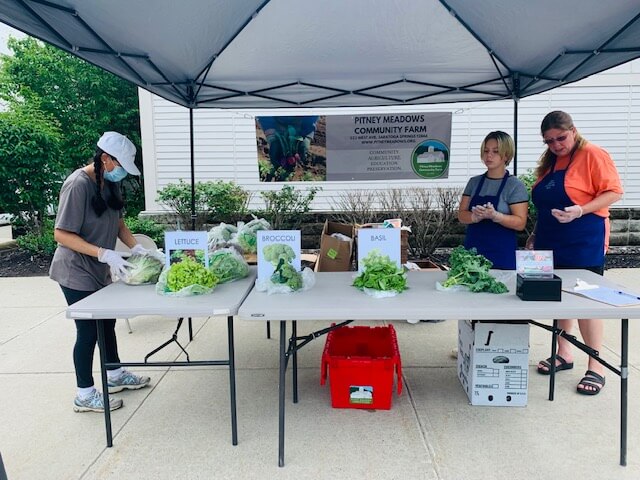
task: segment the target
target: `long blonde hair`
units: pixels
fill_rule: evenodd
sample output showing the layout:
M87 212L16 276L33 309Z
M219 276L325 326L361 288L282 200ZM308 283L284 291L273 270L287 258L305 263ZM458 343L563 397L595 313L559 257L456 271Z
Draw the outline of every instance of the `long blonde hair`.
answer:
M561 111L552 111L545 116L541 124L541 133L543 136L545 132L551 129L557 129L567 131L574 129L575 133L575 143L572 150L572 154L579 149L583 147L588 143L586 139L582 137L574 125L572 118L568 113ZM548 147L540 158L535 173L537 178L541 177L550 169L556 158L556 154L555 156Z

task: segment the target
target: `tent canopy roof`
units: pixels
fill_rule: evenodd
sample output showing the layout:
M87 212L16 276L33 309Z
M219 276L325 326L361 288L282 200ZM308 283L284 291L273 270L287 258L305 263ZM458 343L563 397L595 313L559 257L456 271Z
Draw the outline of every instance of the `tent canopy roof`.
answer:
M489 0L482 2L459 0L153 0L0 0L0 21L61 48L169 100L188 107L241 108L320 107L417 104L521 98L555 88L640 57L640 5L637 1L567 0Z

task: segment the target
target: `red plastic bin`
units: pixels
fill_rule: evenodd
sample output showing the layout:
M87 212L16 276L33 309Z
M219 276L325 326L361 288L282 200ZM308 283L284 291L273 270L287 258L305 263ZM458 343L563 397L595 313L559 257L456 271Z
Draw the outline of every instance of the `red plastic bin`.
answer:
M390 326L372 327L365 326L343 327L329 332L322 355L320 384L325 385L328 371L330 375L331 399L333 408L384 409L391 409L394 375L394 371L397 375L397 392L399 396L402 390L401 369L401 359L395 329Z

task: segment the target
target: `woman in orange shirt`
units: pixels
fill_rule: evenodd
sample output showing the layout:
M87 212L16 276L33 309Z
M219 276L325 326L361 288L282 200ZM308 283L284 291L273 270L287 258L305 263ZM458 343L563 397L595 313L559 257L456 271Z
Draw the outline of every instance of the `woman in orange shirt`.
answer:
M541 157L536 171L537 179L532 190L532 200L536 207L538 217L535 231L526 243L529 248L553 251L555 269L569 268L588 269L602 276L609 233L609 206L622 198L623 191L618 173L610 155L601 148L586 141L577 131L569 114L561 111L553 111L545 116L541 125L541 133L547 148ZM604 367L590 356L587 371L577 386L577 392L586 395L597 395L605 384ZM603 335L603 321L599 319L579 319L578 324L584 343L597 351L601 351ZM560 336L556 362L556 371L573 369L573 356L570 343ZM538 363L538 373L549 374L551 359ZM558 322L560 329L570 333L574 320L565 319Z

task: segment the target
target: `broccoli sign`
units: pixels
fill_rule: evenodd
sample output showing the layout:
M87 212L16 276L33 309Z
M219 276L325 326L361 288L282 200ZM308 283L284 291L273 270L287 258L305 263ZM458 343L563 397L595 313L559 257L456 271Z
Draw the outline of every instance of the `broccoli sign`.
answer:
M297 230L262 230L257 232L258 276L259 280L266 279L270 279L272 283L279 284L286 284L295 290L301 287L301 281L299 273L301 269L300 253L301 245L301 233Z

